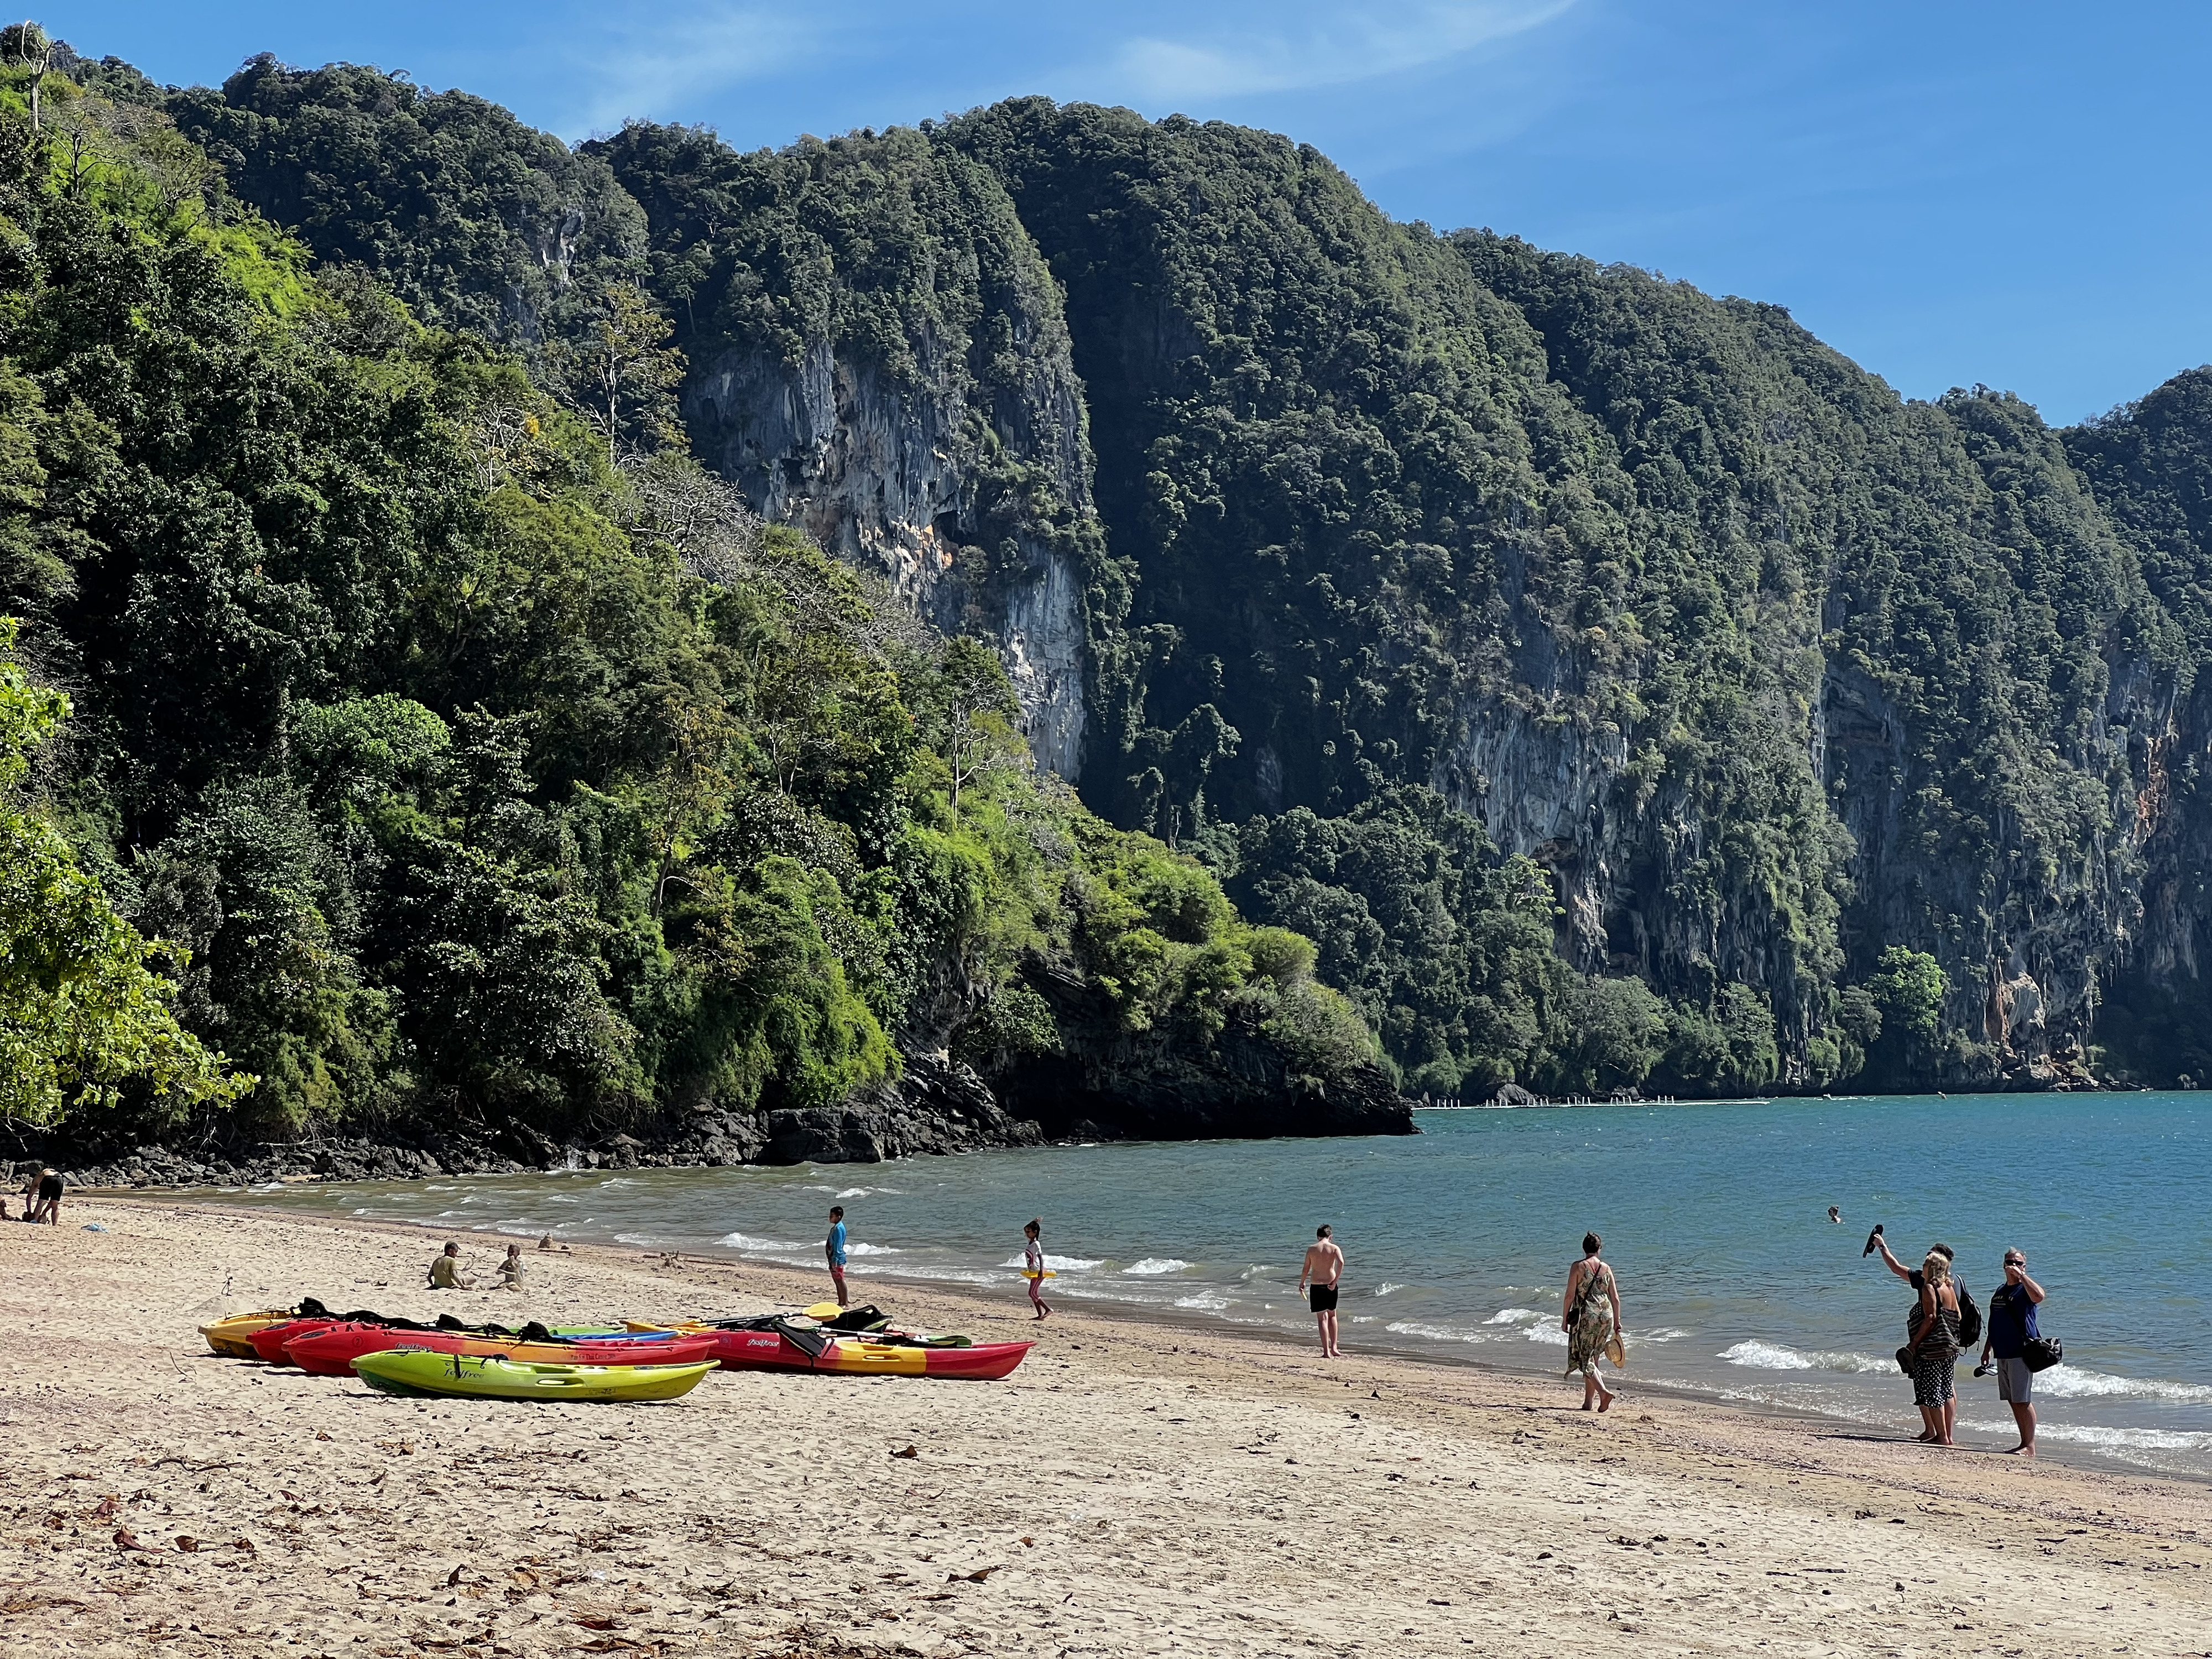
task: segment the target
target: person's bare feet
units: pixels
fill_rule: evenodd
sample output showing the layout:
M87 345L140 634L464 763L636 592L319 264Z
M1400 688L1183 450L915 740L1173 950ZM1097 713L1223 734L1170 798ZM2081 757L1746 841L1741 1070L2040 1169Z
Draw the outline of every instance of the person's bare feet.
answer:
M1613 1402L1616 1396L1611 1392L1601 1394L1597 1410L1600 1414L1603 1414Z
M2004 1455L2021 1455L2032 1459L2036 1455L2035 1448L2031 1444L2024 1443L2008 1449Z

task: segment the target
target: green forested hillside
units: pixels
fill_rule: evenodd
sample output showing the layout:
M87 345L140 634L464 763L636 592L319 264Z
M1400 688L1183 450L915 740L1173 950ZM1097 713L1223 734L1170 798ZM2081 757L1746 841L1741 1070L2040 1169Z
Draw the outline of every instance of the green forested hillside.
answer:
M423 876L344 772L349 699L401 696L439 722L377 787L538 892L544 936L576 960L574 1063L513 1086L569 1113L727 1086L749 1098L829 1098L899 1045L972 1057L1009 1101L1107 1098L1130 1067L1321 1078L1364 1042L1303 975L1310 948L1412 1090L1723 1091L2073 1080L2083 1059L2148 1081L2212 1067L2193 1028L2211 902L2200 783L2212 712L2200 690L2212 410L2201 373L2072 433L1984 387L1908 402L1768 307L1473 232L1392 223L1310 146L1231 126L1020 99L947 121L740 155L703 131L637 125L572 151L489 105L345 66L299 72L261 58L216 89L155 89L117 64L74 71L123 106L167 112L207 223L259 252L231 276L313 390L270 499L328 505L235 509L264 538L312 523L315 568L264 559L252 581L161 574L159 601L253 618L261 658L222 631L153 647L129 620L141 588L80 571L56 532L21 540L21 609L51 617L52 670L135 688L92 727L110 748L76 814L150 927L210 942L185 981L207 1030L252 999L222 884L253 866L332 929L323 1071L413 1101L500 1097L418 1024L435 962L405 942L476 904ZM731 842L754 800L793 800L840 833L793 830L853 917L816 927L868 1024L810 1015L830 1053L708 1085L701 1054L752 1052L682 956L686 860L703 859L757 897L780 841ZM846 581L748 511L805 531L866 575L841 601L868 617L825 720L879 757L832 787L787 774L733 623ZM962 835L1035 922L915 948L923 834ZM1109 889L1139 907L1142 975L1085 920ZM180 742L173 706L204 686L224 718ZM246 805L242 773L299 805ZM146 535L134 511L83 536ZM484 601L487 568L528 602Z
M1149 839L1111 830L1027 762L996 659L916 623L792 531L758 524L735 493L674 447L608 433L546 388L572 383L506 350L465 236L415 264L411 296L477 333L431 328L355 266L322 265L235 196L163 117L49 74L34 129L20 68L0 88L0 448L10 459L1 609L22 617L22 660L76 702L67 734L23 781L21 804L57 830L156 949L182 1023L258 1079L229 1120L247 1138L423 1124L600 1135L703 1102L732 1110L830 1105L901 1072L902 1053L956 1048L1036 1115L1265 1128L1280 1092L1374 1090L1372 1038L1342 1000L1312 981L1304 942L1241 921L1206 871ZM389 141L331 122L313 174ZM567 347L578 360L625 351L586 310ZM131 1127L221 1093L123 1100ZM346 201L316 222L369 226L369 207ZM376 111L360 76L318 82ZM373 225L349 252L381 261ZM1061 1093L1024 1092L1045 1067Z

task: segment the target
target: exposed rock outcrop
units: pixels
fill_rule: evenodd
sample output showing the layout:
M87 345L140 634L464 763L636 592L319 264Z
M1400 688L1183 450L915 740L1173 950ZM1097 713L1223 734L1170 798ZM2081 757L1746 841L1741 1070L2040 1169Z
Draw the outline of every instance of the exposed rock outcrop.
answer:
M684 411L704 457L743 490L763 519L795 525L841 558L884 576L898 597L946 634L972 633L996 642L1020 701L1030 749L1039 765L1071 780L1080 769L1086 723L1084 576L1074 555L1020 524L992 550L996 490L986 451L1024 441L1018 460L1039 471L1073 511L1089 513L1089 483L1079 387L1063 347L1057 355L1024 356L1021 383L1005 391L1023 417L999 424L974 406L975 392L957 355L934 338L923 342L913 380L902 383L875 365L839 355L827 341L811 342L795 366L753 349L727 349L695 369L684 386Z
M0 1152L17 1154L20 1175L51 1163L72 1188L246 1187L287 1182L418 1179L439 1175L571 1170L858 1163L1042 1145L1052 1139L1389 1133L1414 1133L1409 1108L1376 1069L1328 1089L1261 1063L1261 1045L1245 1044L1222 1073L1146 1072L1131 1085L1104 1073L1068 1079L1063 1093L1041 1078L1025 1079L1021 1117L1007 1109L969 1066L939 1054L908 1055L902 1076L830 1108L748 1109L702 1102L620 1132L559 1142L527 1123L465 1124L422 1144L391 1144L358 1136L248 1144L208 1144L195 1149L102 1139L97 1124L53 1135L17 1134ZM1283 1091L1272 1099L1255 1091L1263 1085Z

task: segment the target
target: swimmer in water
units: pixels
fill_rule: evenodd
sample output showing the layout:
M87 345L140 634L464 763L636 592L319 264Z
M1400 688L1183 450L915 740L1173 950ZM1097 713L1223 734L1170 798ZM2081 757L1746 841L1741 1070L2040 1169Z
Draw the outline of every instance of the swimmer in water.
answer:
M1839 1206L1832 1205L1827 1211L1827 1218L1833 1224L1840 1224L1842 1220Z

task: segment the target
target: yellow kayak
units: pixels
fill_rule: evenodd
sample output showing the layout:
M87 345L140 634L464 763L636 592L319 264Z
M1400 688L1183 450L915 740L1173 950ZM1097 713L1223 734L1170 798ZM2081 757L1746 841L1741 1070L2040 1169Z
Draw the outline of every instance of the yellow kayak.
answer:
M394 1395L457 1396L518 1400L559 1400L604 1401L673 1400L685 1394L717 1365L713 1361L678 1365L601 1366L522 1362L404 1347L364 1354L352 1360L350 1368L374 1389Z
M261 1330L298 1316L295 1309L278 1309L232 1315L199 1328L213 1352L228 1357L252 1359L258 1358L250 1339Z

